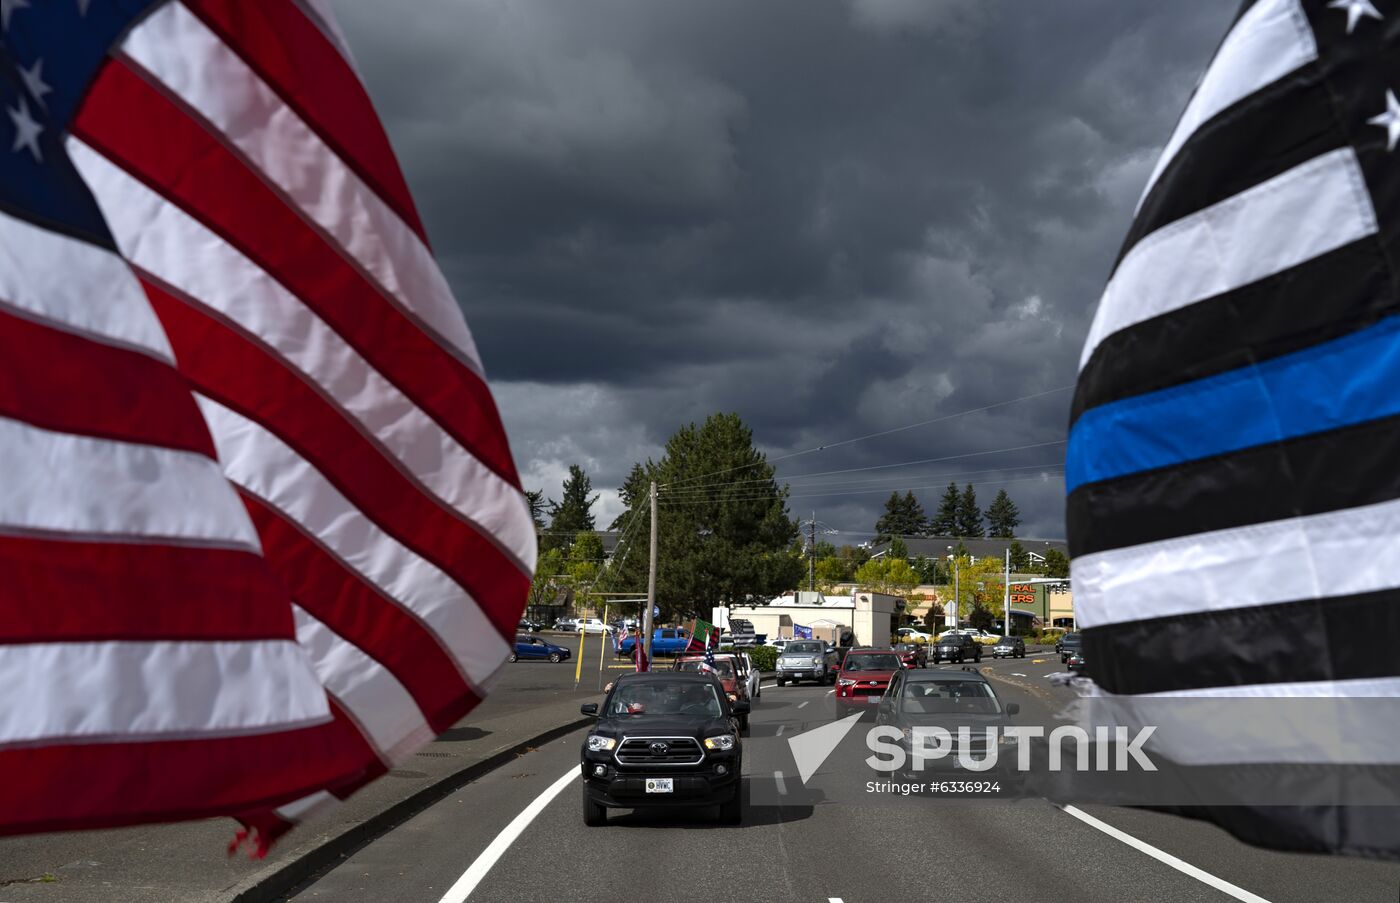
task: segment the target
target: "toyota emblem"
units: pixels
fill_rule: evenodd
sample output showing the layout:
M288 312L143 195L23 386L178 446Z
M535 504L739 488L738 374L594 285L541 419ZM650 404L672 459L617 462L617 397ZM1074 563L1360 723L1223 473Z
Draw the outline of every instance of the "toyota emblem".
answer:
M668 744L664 742L654 742L650 744L650 749L653 756L662 756L666 754L668 750Z

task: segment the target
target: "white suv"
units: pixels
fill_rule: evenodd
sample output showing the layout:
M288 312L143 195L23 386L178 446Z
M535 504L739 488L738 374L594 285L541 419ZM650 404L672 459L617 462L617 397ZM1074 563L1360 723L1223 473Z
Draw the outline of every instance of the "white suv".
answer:
M610 634L613 629L598 618L578 618L573 628L574 632Z

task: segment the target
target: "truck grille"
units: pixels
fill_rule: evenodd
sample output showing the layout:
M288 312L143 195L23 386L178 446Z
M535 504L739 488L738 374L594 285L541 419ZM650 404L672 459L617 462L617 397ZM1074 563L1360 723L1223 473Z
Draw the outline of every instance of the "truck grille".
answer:
M624 739L615 753L616 760L623 765L643 766L650 765L695 765L703 760L704 754L698 742L690 737L630 737Z

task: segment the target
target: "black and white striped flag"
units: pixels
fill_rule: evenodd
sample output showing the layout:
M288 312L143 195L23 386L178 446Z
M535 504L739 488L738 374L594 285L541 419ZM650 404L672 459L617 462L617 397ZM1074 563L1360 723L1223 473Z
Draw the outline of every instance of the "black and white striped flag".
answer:
M1392 715L1400 686L1400 3L1381 0L1257 0L1246 2L1182 115L1148 183L1086 341L1073 409L1066 478L1076 610L1095 695L1128 706L1171 700L1245 699L1275 703L1266 730L1209 719L1175 725L1174 745L1193 766L1245 766L1303 785L1391 787L1400 762L1400 723ZM1246 839L1269 846L1400 857L1400 810L1336 797L1326 805L1281 794L1272 804L1196 809Z

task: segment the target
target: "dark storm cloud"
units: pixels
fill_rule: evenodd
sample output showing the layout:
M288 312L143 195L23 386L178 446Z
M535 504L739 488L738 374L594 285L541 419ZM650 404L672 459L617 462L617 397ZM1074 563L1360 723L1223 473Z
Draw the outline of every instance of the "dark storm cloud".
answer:
M399 7L346 1L336 7L490 371L526 481L552 492L569 462L583 463L599 487L615 487L635 459L653 454L678 424L718 410L738 410L774 456L1071 384L1089 318L1146 173L1232 12L1219 0L1033 2L1029 0L833 0L570 3L438 0ZM1068 392L781 462L781 473L793 475L976 452L1064 439ZM937 485L965 472L988 500L1001 479L1024 511L1026 534L1062 535L1062 484L1025 466L1058 460L1061 447L868 473L884 479L869 495L817 497L796 480L794 506L844 529L868 529L888 487Z

